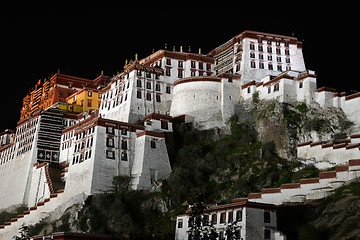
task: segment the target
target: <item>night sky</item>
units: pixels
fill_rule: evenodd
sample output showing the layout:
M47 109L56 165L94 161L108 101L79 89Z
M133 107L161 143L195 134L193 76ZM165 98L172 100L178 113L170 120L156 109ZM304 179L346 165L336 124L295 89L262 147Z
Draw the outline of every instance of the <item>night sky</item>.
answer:
M163 49L166 42L169 50L175 46L178 51L181 44L186 52L190 46L192 52L198 52L199 47L206 53L244 30L251 30L298 37L303 43L303 52L307 69L315 70L318 77L318 87L327 86L335 88L339 91L352 90L360 90L358 72L359 41L356 16L350 11L342 11L341 7L335 6L322 9L300 6L298 11L276 9L259 12L256 6L251 10L226 11L192 12L186 12L150 11L123 11L119 8L111 6L72 7L56 6L40 8L22 5L2 9L1 16L1 75L2 92L1 97L2 115L0 129L15 128L20 115L22 99L36 82L57 72L59 68L61 73L92 79L96 78L103 69L105 75L113 76L118 71L122 71L126 59L133 59L136 52L140 59L150 55L153 50Z

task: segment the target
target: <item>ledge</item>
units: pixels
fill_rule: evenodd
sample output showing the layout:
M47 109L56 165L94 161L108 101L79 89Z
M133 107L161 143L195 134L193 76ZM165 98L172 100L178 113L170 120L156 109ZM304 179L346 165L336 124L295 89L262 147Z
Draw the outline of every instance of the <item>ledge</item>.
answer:
M293 189L300 188L300 183L292 183L290 184L282 184L280 188L283 189Z

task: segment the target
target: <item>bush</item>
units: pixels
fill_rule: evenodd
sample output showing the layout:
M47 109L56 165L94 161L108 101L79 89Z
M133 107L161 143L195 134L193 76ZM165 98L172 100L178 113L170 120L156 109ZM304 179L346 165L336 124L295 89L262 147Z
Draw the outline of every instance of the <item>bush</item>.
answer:
M322 235L321 235L320 231L319 231L312 225L308 224L300 227L299 232L299 240L320 240Z

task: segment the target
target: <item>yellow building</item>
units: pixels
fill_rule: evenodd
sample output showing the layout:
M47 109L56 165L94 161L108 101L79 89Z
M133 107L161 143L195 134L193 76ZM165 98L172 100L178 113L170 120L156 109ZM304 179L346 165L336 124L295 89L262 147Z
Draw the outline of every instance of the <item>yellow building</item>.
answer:
M86 87L82 89L73 94L66 98L66 100L69 104L73 104L80 105L83 109L83 111L95 110L99 109L101 101L101 93L99 90Z

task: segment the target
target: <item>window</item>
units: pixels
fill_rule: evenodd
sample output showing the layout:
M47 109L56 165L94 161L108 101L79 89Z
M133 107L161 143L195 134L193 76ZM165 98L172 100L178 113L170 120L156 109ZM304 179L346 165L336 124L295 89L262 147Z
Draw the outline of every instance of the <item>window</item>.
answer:
M121 135L127 135L127 129L126 128L122 128L121 131Z
M161 102L161 95L158 95L157 93L156 98L156 102Z
M151 89L151 82L147 81L149 82L146 82L146 87L147 89Z
M178 61L178 67L183 68L183 61Z
M281 49L280 48L276 48L276 52L277 54L281 54Z
M290 63L290 58L288 56L286 59L286 63Z
M183 77L183 73L182 69L178 69L178 78L182 78Z
M251 52L250 54L250 58L255 58L255 53Z
M252 61L251 64L251 68L256 68L256 65L254 61Z
M264 239L271 239L271 234L270 229L264 229Z
M168 129L168 121L162 120L161 121L161 129Z
M109 147L114 147L114 139L112 138L107 138L106 141L106 146Z
M258 51L263 52L263 46L261 45L259 46L258 47Z
M126 150L128 149L127 144L127 140L122 140L121 145L121 149Z
M271 61L272 61L272 55L268 55L268 60Z
M92 92L90 91L88 91L88 97L92 97Z
M141 70L137 70L137 76L141 76Z
M279 91L279 83L276 83L274 86L274 92Z
M151 101L151 93L149 92L147 92L147 98L145 98L149 101Z
M88 107L92 107L92 101L90 100L88 100Z
M269 85L268 90L268 94L272 93L271 92L271 87Z
M277 68L278 71L282 71L282 66L280 65L278 65Z
M299 88L303 88L303 82L299 82Z
M250 50L255 50L255 46L254 43L250 43Z
M170 86L166 86L166 93L169 94L170 94Z
M183 221L184 220L180 219L179 218L177 227L179 228L183 228Z
M151 78L151 73L150 72L146 72L146 76L147 78Z
M151 148L156 149L156 143L155 139L151 139L150 144Z
M224 212L220 214L220 223L225 223L226 221L226 212Z
M161 91L160 84L158 83L156 83L156 91Z
M108 126L106 126L106 133L110 134L114 134L114 127Z
M165 74L167 75L165 76L171 76L171 73L170 68L166 68Z
M140 99L141 99L141 91L138 90L137 93L137 98Z
M241 223L242 219L242 210L238 210L236 213L236 221L240 221Z
M268 69L271 70L273 70L273 66L270 62L268 65Z
M127 152L122 152L121 155L121 160L124 161L128 161Z
M270 217L270 212L266 211L264 213L264 223L270 223L271 222Z
M264 63L262 62L259 63L259 68L262 69L264 69Z
M141 80L138 79L137 82L137 87L141 88L142 86Z
M267 47L267 51L268 53L272 53L272 47Z
M231 211L232 212L228 212L228 223L232 223L233 221L233 212Z
M115 159L115 152L114 151L106 150L106 157L110 159Z
M251 88L249 86L247 89L247 93L251 93Z
M213 226L215 224L217 224L217 214L212 214L212 218L211 218Z
M211 70L211 64L206 64L208 72L209 71Z
M217 239L221 240L225 240L224 233L224 231L219 231L219 238Z
M191 61L191 68L195 68L195 61Z
M263 54L259 54L259 59L264 59Z
M198 63L199 69L203 69L203 62L200 62Z
M277 62L281 62L281 57L277 57Z
M285 49L285 55L290 55L290 53L289 49Z
M171 59L168 59L167 57L166 61L166 65L171 65Z
M189 228L193 225L194 221L193 217L189 217L188 220L188 226Z

